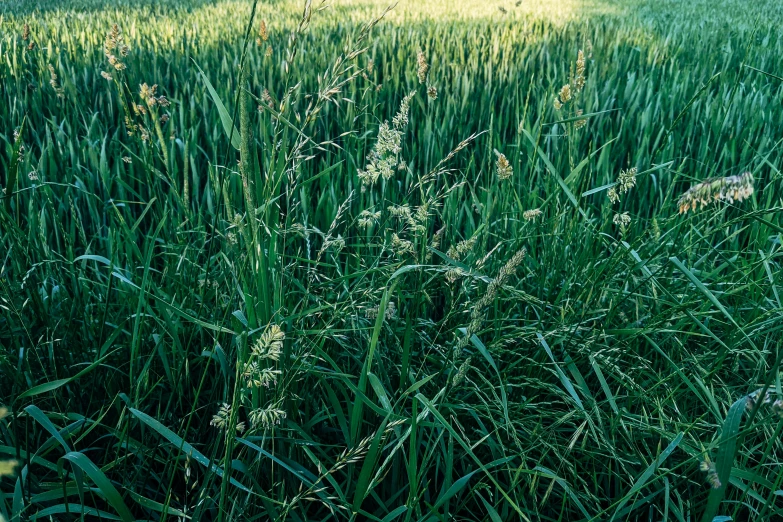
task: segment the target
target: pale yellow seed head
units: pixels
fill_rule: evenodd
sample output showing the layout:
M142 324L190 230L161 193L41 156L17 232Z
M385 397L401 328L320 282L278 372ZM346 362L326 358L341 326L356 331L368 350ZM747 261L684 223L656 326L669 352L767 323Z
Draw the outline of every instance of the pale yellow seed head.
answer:
M562 104L566 104L572 99L572 95L571 88L569 84L564 84L559 93L559 97Z
M418 79L420 84L424 84L426 82L427 76L429 70L429 66L427 62L423 51L419 50L417 58L417 66L418 64L417 73Z
M523 214L523 218L527 221L535 221L538 217L542 215L542 211L541 210L537 208L538 209L534 209L526 210Z
M0 477L7 476L13 476L15 468L20 464L17 460L0 460Z
M513 173L513 169L510 163L504 154L496 152L498 158L496 164L496 168L497 176L499 180L505 180L511 177Z

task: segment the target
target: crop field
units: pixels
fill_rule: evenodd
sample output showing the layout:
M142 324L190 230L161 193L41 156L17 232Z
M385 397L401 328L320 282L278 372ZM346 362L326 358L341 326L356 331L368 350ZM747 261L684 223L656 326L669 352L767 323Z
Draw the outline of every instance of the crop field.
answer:
M783 32L783 9L777 0L432 0L159 0L0 0L0 443L0 521L379 521L783 521Z

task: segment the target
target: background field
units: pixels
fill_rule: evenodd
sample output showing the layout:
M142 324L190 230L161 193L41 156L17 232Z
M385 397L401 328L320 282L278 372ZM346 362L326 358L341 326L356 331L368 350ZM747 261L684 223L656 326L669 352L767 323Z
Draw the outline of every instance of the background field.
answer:
M0 180L5 191L0 210L0 398L10 414L0 421L0 516L10 520L178 520L730 520L775 520L783 516L781 345L783 73L783 11L776 1L477 1L401 1L381 19L387 4L369 0L336 0L329 5L296 1L105 1L6 1L0 4ZM679 215L678 197L698 182L750 171L755 193L745 201L722 201ZM366 186L360 182L385 121L402 133L389 177ZM580 49L585 57L585 88L560 111L554 106L562 85L574 82ZM114 23L129 49L121 71L111 66L103 48ZM622 170L636 169L635 185L612 204L608 196ZM409 102L408 125L390 123ZM143 83L157 86L154 101L139 94ZM419 51L429 67L420 83ZM513 172L504 180L501 153Z

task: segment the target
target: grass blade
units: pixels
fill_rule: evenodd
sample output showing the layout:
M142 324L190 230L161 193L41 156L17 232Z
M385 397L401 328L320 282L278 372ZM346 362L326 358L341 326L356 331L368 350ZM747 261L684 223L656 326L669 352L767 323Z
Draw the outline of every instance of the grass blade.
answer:
M716 517L722 501L728 487L737 448L737 438L743 414L744 414L748 398L745 396L738 400L730 407L723 425L718 446L718 450L715 460L715 465L721 487L711 489L701 520L703 522L710 522Z
M655 460L637 479L632 487L617 506L614 514L610 520L610 522L614 520L628 501L639 492L648 482L655 472L677 447L683 439L684 433L679 433L660 455Z

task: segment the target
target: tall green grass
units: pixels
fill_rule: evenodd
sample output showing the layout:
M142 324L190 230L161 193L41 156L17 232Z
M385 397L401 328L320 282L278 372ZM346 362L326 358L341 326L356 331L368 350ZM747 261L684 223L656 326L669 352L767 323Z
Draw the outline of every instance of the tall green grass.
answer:
M152 2L2 3L0 46L0 181L6 189L0 209L0 400L12 413L0 421L0 455L19 464L1 483L0 516L10 520L75 520L95 516L112 520L678 520L775 519L781 516L781 331L781 155L783 16L774 2L527 2L401 3L392 9L368 0L320 3L175 0ZM752 198L678 215L678 196L698 181L748 172L755 176ZM381 125L392 122L411 91L409 114L390 176L366 187L358 176L371 163ZM555 94L570 80L579 49L588 51L586 83L573 108L554 109ZM124 71L111 70L103 43L115 23L130 47ZM613 205L606 196L622 169L637 168L636 184ZM156 103L145 103L139 93L141 84L156 85ZM426 83L416 77L419 50L430 65ZM509 180L497 179L500 153L514 170ZM628 226L614 219L627 211ZM258 33L264 19L269 40Z

